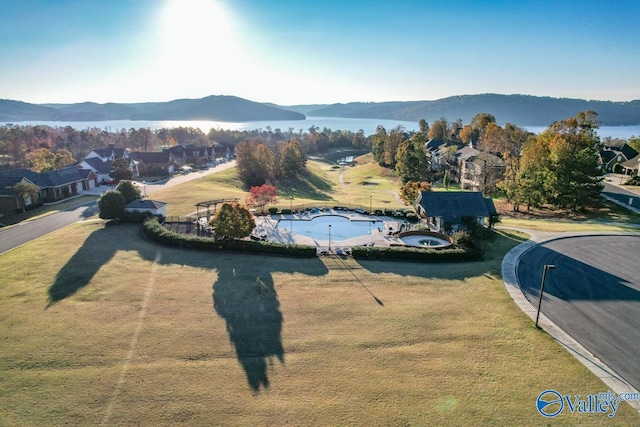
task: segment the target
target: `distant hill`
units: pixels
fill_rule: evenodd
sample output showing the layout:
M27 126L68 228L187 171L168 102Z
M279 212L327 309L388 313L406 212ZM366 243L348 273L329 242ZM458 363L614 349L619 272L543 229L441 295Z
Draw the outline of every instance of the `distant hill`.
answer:
M179 99L166 102L131 103L111 103L101 104L90 102L70 104L31 104L19 101L0 99L0 122L41 121L67 121L146 120L208 120L228 122L239 122L273 120L305 120L305 115L312 116L401 120L416 122L423 118L429 123L442 117L450 121L460 119L467 124L477 113L491 113L502 126L509 122L521 126L548 126L555 121L562 120L588 110L596 111L602 124L611 126L624 125L640 125L640 100L625 102L597 101L563 98L541 97L522 95L481 94L455 96L432 101L415 101L370 103L356 102L344 104L279 106L271 103L259 103L232 96L210 96L198 99Z
M523 95L482 94L455 96L432 101L423 101L334 104L305 112L310 116L390 119L416 122L423 118L429 122L445 117L449 121L460 119L467 124L477 113L491 113L500 124L512 123L522 126L547 126L556 121L565 119L583 111L592 110L599 113L599 119L603 125L640 125L640 100L628 102L590 101L577 99L542 97Z
M200 99L182 99L165 102L135 103L115 103L99 104L91 102L68 104L32 104L11 100L0 100L0 122L38 121L81 121L130 120L207 120L231 122L236 122L270 120L304 120L306 115L296 112L287 110L276 106L263 104L232 96L210 96Z

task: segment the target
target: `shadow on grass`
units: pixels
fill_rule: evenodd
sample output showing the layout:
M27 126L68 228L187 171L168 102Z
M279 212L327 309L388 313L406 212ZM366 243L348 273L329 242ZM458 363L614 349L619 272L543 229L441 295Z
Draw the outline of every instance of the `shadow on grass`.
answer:
M279 194L284 194L298 198L317 200L331 200L332 183L328 180L305 170L295 178L281 178L275 179L273 184L277 186Z
M237 357L245 372L249 386L255 391L263 387L268 389L267 364L275 357L280 363L284 363L284 352L281 337L283 319L277 294L274 287L271 275L257 276L242 274L235 269L222 268L218 272L218 280L213 288L213 306L218 315L225 320L230 340L235 347Z
M111 260L117 250L112 243L109 238L112 233L113 225L94 232L84 241L82 246L78 250L69 260L56 275L53 284L49 287L48 292L49 301L47 308L56 303L73 295L88 284L100 268ZM127 245L125 240L122 244Z
M262 388L266 389L270 385L267 373L268 367L276 359L282 364L286 359L281 337L284 318L280 308L280 303L273 282L272 273L276 272L292 274L297 273L312 276L322 276L328 273L326 266L317 258L300 260L296 259L244 255L235 257L235 262L217 262L218 279L213 286L213 307L217 314L225 320L230 341L234 345L237 357L245 372L248 384L254 392Z
M139 226L126 224L105 227L90 234L77 251L58 272L48 290L49 300L47 308L75 294L88 285L99 270L104 266L120 251L133 251L146 261L155 262L165 265L187 266L204 269L217 274L217 280L213 285L213 309L225 322L230 341L233 345L239 362L245 372L248 384L253 391L269 387L268 367L275 359L284 364L285 352L281 336L284 319L273 280L273 273L303 274L313 276L321 276L329 273L326 267L318 258L308 259L296 259L240 254L216 253L159 246L141 237Z
M449 262L425 262L356 260L363 268L375 274L390 273L405 276L413 276L440 279L464 279L481 276L487 273L495 277L501 277L501 262L508 251L519 244L529 240L518 233L500 230L493 230L491 238L483 241L484 255L481 261Z
M637 355L640 350L640 280L636 253L640 250L640 238L636 236L579 236L543 243L524 253L519 261L517 272L520 289L534 307L538 307L544 264L556 265L554 269L547 271L541 312L595 355L600 358L635 387L640 387L640 368Z

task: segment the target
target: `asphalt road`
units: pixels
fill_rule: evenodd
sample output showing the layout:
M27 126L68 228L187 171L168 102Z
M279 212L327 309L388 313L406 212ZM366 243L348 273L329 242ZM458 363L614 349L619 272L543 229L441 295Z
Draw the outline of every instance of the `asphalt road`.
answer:
M602 193L607 196L616 200L625 205L629 205L630 200L631 202L631 206L640 209L640 196L630 191L620 187L616 185L609 184L608 182L603 182L604 187ZM616 179L615 177L610 179Z
M0 254L42 236L78 221L85 220L99 213L96 201L31 221L26 221L0 231ZM157 191L197 179L235 167L235 161L231 161L206 170L197 170L186 175L176 176L163 182L155 183L137 184L142 192L148 196ZM94 190L92 194L99 195L102 191L106 191L106 187L100 187Z
M23 222L0 232L0 254L35 239L81 220L87 219L92 216L98 213L97 201L94 201L87 204L69 209L58 213L46 216L36 220Z
M517 270L518 280L524 295L537 308L544 264L553 264L556 268L547 272L541 312L636 388L640 387L640 236L611 236L595 236L573 237L555 240L535 246L521 257Z

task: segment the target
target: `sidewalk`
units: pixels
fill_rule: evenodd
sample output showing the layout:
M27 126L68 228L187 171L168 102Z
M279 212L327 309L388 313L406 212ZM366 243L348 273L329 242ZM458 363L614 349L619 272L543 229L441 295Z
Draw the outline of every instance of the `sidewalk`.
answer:
M537 309L526 298L520 289L517 277L517 267L521 256L536 245L556 239L570 237L592 235L594 232L564 232L560 233L550 232L537 232L532 230L503 227L499 228L516 230L531 235L530 239L512 249L505 257L502 264L502 277L506 289L513 300L525 314L535 321L537 313ZM627 392L638 393L636 389L564 331L542 313L540 313L539 326L600 379L613 391L617 393ZM640 412L640 401L627 401L636 411ZM637 233L614 232L606 233L598 234L626 235L637 235Z

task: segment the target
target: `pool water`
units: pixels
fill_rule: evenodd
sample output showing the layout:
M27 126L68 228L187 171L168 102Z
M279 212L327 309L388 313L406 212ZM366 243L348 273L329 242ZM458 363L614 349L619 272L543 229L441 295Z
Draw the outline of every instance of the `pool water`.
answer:
M329 241L329 225L331 225L331 241L337 241L346 240L352 238L371 234L371 230L376 230L384 226L384 222L376 220L351 220L346 217L335 215L322 215L309 220L289 220L283 219L278 221L277 228L287 230L294 234L302 235L310 237L316 240Z
M419 247L443 247L450 246L451 243L443 239L431 236L417 235L412 235L399 238L405 245Z

